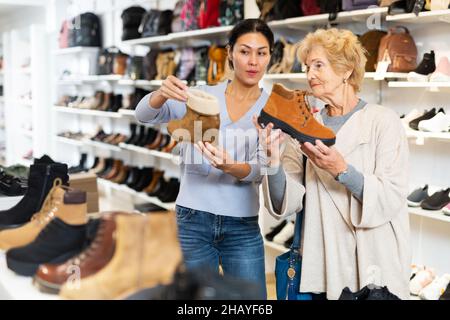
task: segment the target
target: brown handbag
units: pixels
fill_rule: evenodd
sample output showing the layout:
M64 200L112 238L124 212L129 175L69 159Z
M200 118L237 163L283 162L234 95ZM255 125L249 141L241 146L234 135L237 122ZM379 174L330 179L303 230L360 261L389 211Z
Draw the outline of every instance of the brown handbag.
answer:
M378 52L380 44L381 39L388 33L380 30L370 30L362 35L359 39L362 45L366 50L366 56L367 60L365 68L365 72L375 72L375 66L378 60Z
M381 39L378 54L378 62L383 61L390 61L390 63L387 72L409 72L414 70L417 65L417 48L414 41L407 28L402 26L397 26L388 30L390 31Z
M117 75L125 75L127 67L127 65L128 55L125 54L121 52L119 52L114 55L113 68L113 73Z

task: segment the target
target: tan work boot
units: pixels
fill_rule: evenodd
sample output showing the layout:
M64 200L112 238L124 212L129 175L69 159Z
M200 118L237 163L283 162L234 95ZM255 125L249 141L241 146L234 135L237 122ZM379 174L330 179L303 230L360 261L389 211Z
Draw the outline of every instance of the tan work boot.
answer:
M182 261L182 254L178 239L175 212L167 213L153 213L149 215L136 215L124 216L120 215L116 217L116 246L113 258L104 268L94 275L78 281L70 281L61 286L60 297L67 299L120 299L126 297L135 292L142 289L171 283L176 269Z
M335 143L335 133L329 128L324 126L317 121L312 114L306 98L307 92L302 90L289 90L279 83L273 85L272 92L266 104L262 110L258 119L258 123L266 125L273 122L274 128L280 129L295 139L302 143L309 142L315 145L315 140L321 140L325 145L330 146Z
M34 241L39 234L51 220L57 217L64 221L65 223L73 225L87 224L87 211L86 192L62 186L62 179L55 179L54 186L50 191L40 211L33 216L31 221L24 225L18 228L5 230L0 232L0 249L6 250L27 245Z
M182 141L194 143L200 141L216 143L218 139L220 124L220 108L219 103L216 97L200 90L194 89L189 89L188 94L188 99L186 105L187 109L185 115L182 119L170 121L167 128L173 139L178 142Z

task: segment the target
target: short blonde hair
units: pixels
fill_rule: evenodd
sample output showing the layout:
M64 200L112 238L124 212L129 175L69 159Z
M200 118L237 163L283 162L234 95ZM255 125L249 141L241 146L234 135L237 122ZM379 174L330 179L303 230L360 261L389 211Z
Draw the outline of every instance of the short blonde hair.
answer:
M330 29L319 29L312 33L309 33L300 43L297 54L300 61L304 64L307 57L313 46L319 46L323 47L334 71L339 74L354 70L348 79L348 83L353 86L356 92L359 92L364 78L365 68L367 59L365 55L366 51L361 44L356 36L351 31L343 29L332 28Z

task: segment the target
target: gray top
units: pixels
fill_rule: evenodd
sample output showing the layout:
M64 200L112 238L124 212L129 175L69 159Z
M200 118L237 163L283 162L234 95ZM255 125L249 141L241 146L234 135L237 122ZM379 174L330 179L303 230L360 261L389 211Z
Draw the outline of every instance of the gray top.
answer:
M283 200L285 191L286 181L285 171L282 168L277 170L276 174L270 175L268 178L269 188L273 206L277 211L281 210ZM350 164L348 164L348 174L342 176L340 182L361 202L363 198L364 182L364 177L362 173L357 170ZM367 103L360 99L356 107L350 112L341 116L329 116L325 107L321 111L321 116L325 125L334 131L336 134L349 118L355 113L365 107Z
M182 206L219 215L239 217L247 217L259 215L259 187L262 177L260 161L261 154L258 148L258 134L252 122L252 115L260 113L269 98L268 94L261 89L261 95L247 113L236 122L232 122L229 117L226 106L225 91L227 87L228 80L213 86L198 86L197 88L217 97L220 104L220 130L219 143L236 161L250 163L251 171L248 176L240 180L215 168L195 149L191 143L180 143L181 170L180 189L176 204ZM139 102L135 114L137 120L147 123L166 123L174 119L182 119L186 112L186 104L175 100L168 99L160 109L154 109L149 106L150 93Z

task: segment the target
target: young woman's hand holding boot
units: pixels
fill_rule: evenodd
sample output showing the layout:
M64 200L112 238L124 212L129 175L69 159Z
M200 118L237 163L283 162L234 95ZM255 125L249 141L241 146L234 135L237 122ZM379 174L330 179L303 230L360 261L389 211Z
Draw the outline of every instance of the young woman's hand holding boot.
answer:
M179 79L174 76L170 75L163 81L161 87L152 94L149 101L150 107L157 109L161 108L164 103L165 103L167 99L172 99L177 100L182 102L186 102L188 97L187 92L188 86Z

